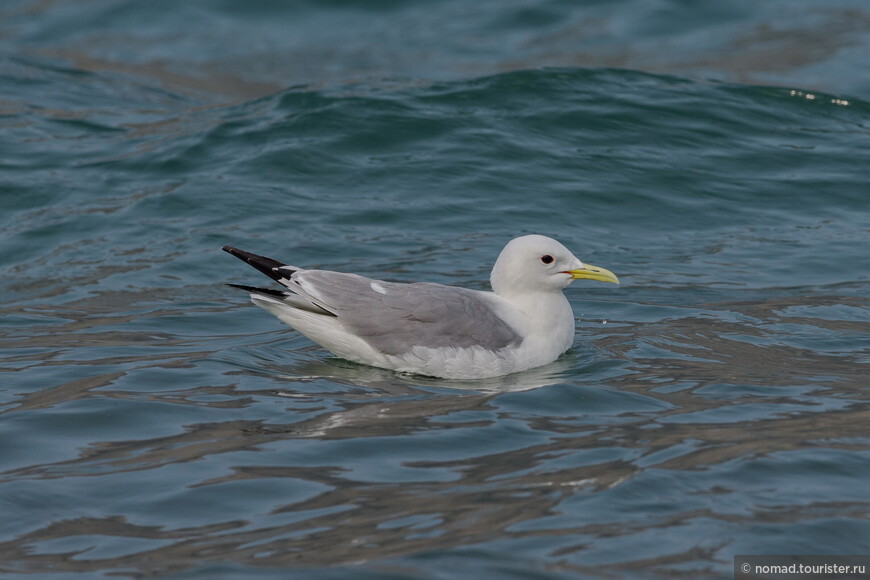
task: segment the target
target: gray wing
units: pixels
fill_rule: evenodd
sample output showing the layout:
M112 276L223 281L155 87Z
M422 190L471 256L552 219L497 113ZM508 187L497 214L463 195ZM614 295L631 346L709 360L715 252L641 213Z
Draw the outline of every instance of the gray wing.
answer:
M406 353L414 346L435 348L479 346L491 350L496 350L522 342L522 337L496 314L479 292L456 287L427 283L402 284L377 281L357 275L326 271L306 270L293 274L290 289L298 292L318 305L335 314L348 330L358 335L379 351L394 355Z

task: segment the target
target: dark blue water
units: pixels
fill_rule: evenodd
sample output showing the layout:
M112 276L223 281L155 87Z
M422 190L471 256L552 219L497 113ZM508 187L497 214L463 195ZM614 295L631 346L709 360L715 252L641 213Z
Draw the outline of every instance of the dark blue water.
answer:
M862 2L494 2L133 2L21 0L0 6L0 558L3 576L124 578L728 578L734 554L866 554L870 536L868 363L870 358L870 172L870 9ZM425 280L482 289L501 246L513 236L534 232L556 237L580 257L618 273L622 286L576 283L567 291L578 319L575 347L552 365L499 379L466 383L404 376L335 359L222 284L263 282L257 273L219 250L226 243L302 266L350 271L393 281Z

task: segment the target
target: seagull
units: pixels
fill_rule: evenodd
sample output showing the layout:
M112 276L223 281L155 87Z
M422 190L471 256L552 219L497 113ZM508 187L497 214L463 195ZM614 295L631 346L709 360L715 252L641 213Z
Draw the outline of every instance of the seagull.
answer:
M510 374L551 363L572 346L575 329L574 313L563 291L573 280L586 279L619 284L618 277L606 269L583 263L558 241L537 234L513 238L499 254L490 276L491 292L425 282L399 283L377 280L354 274L301 268L225 245L223 250L242 260L280 284L282 290L232 284L228 285L249 292L252 302L340 358L393 371L459 380L488 378Z

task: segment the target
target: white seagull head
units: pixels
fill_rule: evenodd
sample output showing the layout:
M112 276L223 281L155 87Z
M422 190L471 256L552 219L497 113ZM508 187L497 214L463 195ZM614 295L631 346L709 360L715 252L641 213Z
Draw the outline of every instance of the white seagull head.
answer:
M490 279L492 289L495 293L503 296L517 293L527 294L541 292L559 292L576 279L589 279L619 284L618 278L609 270L583 263L558 241L541 235L526 235L511 240L501 252L493 268Z

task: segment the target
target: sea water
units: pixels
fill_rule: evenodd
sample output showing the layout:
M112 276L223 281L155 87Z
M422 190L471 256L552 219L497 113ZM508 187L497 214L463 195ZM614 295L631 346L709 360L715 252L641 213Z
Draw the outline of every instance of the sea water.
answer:
M43 578L497 578L730 577L734 554L866 554L868 547L870 271L870 87L866 4L842 1L815 5L786 2L359 2L41 2L7 1L0 17L0 573ZM529 232L554 236L583 260L615 271L621 286L577 281L566 291L578 321L575 347L552 365L499 379L467 383L396 374L339 360L253 305L227 283L268 284L268 279L219 250L225 243L300 266L354 272L388 281L430 281L486 290L490 266L507 240Z

